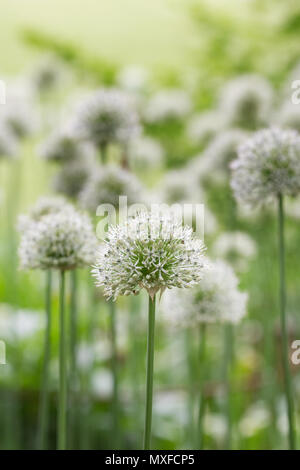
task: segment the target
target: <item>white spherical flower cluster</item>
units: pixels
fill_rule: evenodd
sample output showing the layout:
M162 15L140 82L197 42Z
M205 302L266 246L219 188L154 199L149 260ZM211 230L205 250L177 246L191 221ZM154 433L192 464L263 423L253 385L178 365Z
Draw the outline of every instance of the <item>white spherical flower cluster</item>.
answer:
M214 243L212 250L216 258L221 258L225 259L233 265L237 270L242 271L247 270L248 261L254 258L257 252L257 247L255 241L246 233L238 231L234 232L226 232L221 234Z
M95 154L95 149L88 143L80 141L68 130L59 130L61 131L56 131L40 146L39 153L43 159L55 162L62 163L68 163L78 159L92 158Z
M221 131L225 126L224 117L219 112L213 111L208 111L210 112L201 113L193 116L189 121L187 127L187 134L193 143L199 145L205 145Z
M177 203L190 202L195 201L200 202L201 196L200 188L196 186L196 179L194 178L194 174L187 169L182 169L178 170L173 170L168 172L162 180L160 189L159 193L161 202L164 202L170 204Z
M240 291L238 287L238 280L231 266L223 261L218 260L210 263L205 269L203 274L203 278L199 284L191 289L183 291L176 289L173 296L169 295L164 299L162 307L167 318L172 322L174 326L193 327L201 323L223 323L227 322L236 324L246 315L247 294Z
M78 158L72 162L64 165L59 170L54 177L52 185L54 190L68 197L73 198L77 198L85 186L90 177L97 171L99 166L93 160L82 158Z
M164 155L164 151L162 147L158 141L149 137L141 137L141 138L134 140L130 146L129 153L129 157L132 164L134 168L138 170L142 170L150 168L154 168L162 166Z
M75 209L71 210L67 209L41 217L38 221L29 225L23 233L21 237L19 251L20 265L22 269L51 269L68 270L86 266L91 264L94 258L97 244L93 227L89 218L86 214L79 213Z
M243 202L252 207L258 206L280 194L294 196L300 192L300 136L296 131L290 130L284 130L277 128L271 128L256 132L253 136L240 146L238 153L238 159L231 163L232 173L231 185L237 200Z
M193 233L191 227L183 226L173 218L165 214L161 216L157 213L140 212L135 217L129 218L126 223L109 227L107 239L100 248L93 274L96 278L96 284L104 288L105 297L115 299L120 295L138 294L141 289L145 289L152 298L158 293L162 294L166 288L181 287L191 287L202 279L202 272L205 265L204 248L202 241L193 237Z
M101 147L111 143L119 143L124 144L135 138L140 133L139 119L131 97L126 93L116 89L100 89L89 96L79 105L73 123L74 131L78 137L91 142L98 147Z
M233 126L249 129L255 129L259 126L266 124L269 119L274 97L272 88L268 81L259 76L253 75L245 75L236 78L229 82L222 90L220 102L220 109L226 117L229 124Z
M130 172L115 165L110 164L106 166L99 166L98 171L93 172L88 180L79 196L80 204L86 209L94 212L99 204L111 204L115 207L117 207L119 203L119 196L127 196L127 200L128 204L133 204L141 201L142 187L135 175Z
M148 80L149 78L147 70L140 66L134 65L130 65L121 69L117 77L117 81L120 87L130 92L138 93L145 90L147 86Z
M151 123L157 123L170 120L180 120L186 117L189 113L191 109L191 101L189 97L184 90L170 89L165 89L167 90L162 90L153 95L146 106L144 113L144 118L146 122Z

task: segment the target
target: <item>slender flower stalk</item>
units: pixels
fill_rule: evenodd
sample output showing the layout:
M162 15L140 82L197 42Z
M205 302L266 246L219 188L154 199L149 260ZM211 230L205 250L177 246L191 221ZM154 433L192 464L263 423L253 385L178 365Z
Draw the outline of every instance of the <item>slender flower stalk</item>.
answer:
M198 414L197 437L197 443L196 447L200 450L203 450L204 434L203 426L205 407L205 395L204 391L205 371L206 342L206 325L201 323L200 327L200 331L199 360L199 400Z
M118 372L118 362L117 349L116 314L116 304L111 300L109 301L110 319L111 345L111 363L113 382L113 399L112 403L113 433L114 439L117 449L119 445L119 414L120 410L119 401L119 395Z
M294 420L294 410L291 378L290 374L288 354L288 339L286 315L286 297L285 274L285 254L284 231L284 211L283 198L282 194L278 194L278 232L279 254L279 266L280 288L280 315L282 339L282 356L285 387L285 392L288 416L289 434L289 445L291 450L296 449L296 442Z
M69 441L70 441L71 448L75 448L76 433L77 425L77 395L77 383L78 379L77 362L77 328L78 290L77 286L78 284L78 276L77 270L73 269L70 274L71 285L70 294L70 376L69 378L70 394L71 403L70 412Z
M144 439L144 443L143 450L149 450L151 446L151 439L152 417L153 388L154 355L155 324L155 302L156 300L155 295L152 299L149 295L148 322L147 350L147 357L146 380L146 405L145 418Z
M227 429L226 428L225 449L232 449L232 427L233 421L232 417L231 396L232 391L231 382L233 362L234 346L234 330L232 324L228 323L229 324L224 325L224 347L223 376L223 380L225 384L224 411L224 416L225 414Z
M67 421L67 361L66 338L66 330L65 307L65 270L60 270L60 283L59 306L59 324L60 328L59 337L59 390L58 413L58 423L57 446L58 450L66 450L67 442L67 427L66 429Z
M46 320L46 324L43 361L43 373L41 395L40 401L39 420L39 449L47 449L48 445L48 436L49 414L49 365L51 353L51 302L52 280L52 273L50 269L46 273L46 291L45 300Z

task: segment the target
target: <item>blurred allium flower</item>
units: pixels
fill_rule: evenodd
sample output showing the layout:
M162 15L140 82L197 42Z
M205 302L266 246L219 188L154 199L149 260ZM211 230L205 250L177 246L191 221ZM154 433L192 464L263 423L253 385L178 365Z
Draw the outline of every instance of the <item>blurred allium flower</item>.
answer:
M236 159L239 145L244 141L247 135L245 132L237 129L231 129L218 134L211 142L199 159L198 173L200 180L211 180L217 182L227 181L230 170L229 167L230 162Z
M234 324L239 322L243 318L246 313L247 294L239 291L238 284L238 280L231 266L223 261L219 260L210 263L205 269L203 274L203 278L199 284L191 289L183 291L177 289L173 295L169 295L164 299L162 307L170 321L175 325L186 327L204 323L229 322Z
M35 68L32 74L32 78L34 87L40 92L46 92L56 87L60 81L62 77L63 64L54 56L48 56L43 59Z
M36 110L33 96L26 83L16 83L8 86L6 90L6 105L0 107L0 118L5 123L12 134L19 138L25 137L33 133L37 129L38 123L38 116Z
M132 164L134 168L138 169L142 169L153 168L158 167L162 165L164 155L164 151L162 147L158 141L149 137L141 137L141 138L134 140L130 146L129 151L129 157Z
M131 65L123 68L119 73L117 79L118 84L121 88L130 92L140 92L146 89L148 78L148 74L147 70L140 66Z
M274 198L280 194L295 196L300 190L300 136L296 131L290 130L283 130L279 128L271 128L256 132L252 137L239 147L238 158L232 164L232 174L231 185L235 195L236 199L252 207L262 204L265 201Z
M39 152L40 156L46 160L62 163L71 162L78 159L82 159L82 160L86 158L91 159L95 153L95 149L88 143L80 141L68 130L63 130L59 131L55 131L40 147Z
M245 414L242 418L239 424L239 429L242 435L246 437L250 437L254 435L258 432L270 425L271 418L269 410L263 402L258 402L248 408Z
M210 112L200 113L193 116L189 121L187 127L187 133L189 137L194 144L202 145L206 145L211 139L215 137L217 133L224 129L225 125L224 118L221 113L213 111L208 111Z
M194 238L192 229L179 223L174 219L165 214L161 217L157 214L142 212L121 225L111 226L108 231L107 239L101 247L93 271L98 286L103 286L105 297L115 299L120 295L138 294L143 287L153 299L157 293L163 293L166 288L181 287L190 287L201 281L203 268L205 264L204 257L204 246L201 240Z
M93 227L89 218L86 214L79 213L75 210L69 210L61 211L55 214L44 215L38 222L29 225L22 234L19 249L20 265L22 269L53 269L67 270L85 266L91 264L95 254L96 246L96 240Z
M267 80L259 76L253 75L244 75L234 79L225 85L222 91L220 103L220 109L227 118L229 124L233 126L249 129L254 129L262 125L266 124L270 116L271 109L273 102L273 91L271 86Z
M83 158L78 158L72 162L64 164L56 174L54 177L52 186L54 190L71 198L77 198L85 186L88 180L94 172L98 172L99 170L98 164L91 159Z
M74 210L74 206L68 203L66 199L62 197L58 196L41 196L31 210L28 215L23 215L19 216L18 221L18 228L19 232L23 232L29 225L38 221L45 215L55 214L61 211Z
M17 153L18 149L18 142L16 138L13 133L12 133L4 122L0 122L0 159L4 157L15 157Z
M144 117L146 122L151 123L155 123L170 120L180 120L188 115L191 109L191 102L189 97L186 92L182 90L172 89L165 89L167 90L162 90L153 95L149 101L144 112Z
M161 183L160 196L161 202L165 202L169 204L180 202L190 202L192 201L201 202L201 195L200 188L196 186L196 180L193 174L184 168L183 170L173 170L168 172L165 176Z
M75 132L78 137L90 141L100 148L110 143L119 143L124 144L135 138L139 134L140 128L138 115L133 104L132 98L126 93L116 89L101 89L88 96L78 107L76 115L73 122Z
M87 181L79 197L81 205L86 209L94 212L100 204L111 204L115 207L117 207L119 203L119 196L127 196L127 200L128 204L133 204L141 201L142 187L135 175L126 170L114 165L109 165L105 166L100 166L98 171L93 173Z
M289 102L287 102L280 108L275 118L274 122L279 126L283 128L293 129L299 132L300 132L300 110L299 105L296 105Z
M216 257L225 259L231 263L236 269L240 271L244 271L247 267L248 261L255 257L257 250L256 244L254 240L247 234L242 232L237 231L235 232L227 232L223 233L218 237L213 246L213 252Z

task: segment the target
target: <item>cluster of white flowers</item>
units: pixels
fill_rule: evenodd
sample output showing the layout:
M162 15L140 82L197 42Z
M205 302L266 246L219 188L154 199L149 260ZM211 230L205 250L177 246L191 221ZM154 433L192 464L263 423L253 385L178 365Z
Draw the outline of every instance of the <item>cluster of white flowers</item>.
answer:
M142 188L136 176L128 171L117 166L112 164L105 166L99 166L99 170L92 173L79 196L81 205L86 209L94 212L100 204L111 204L115 207L117 207L119 203L119 196L127 196L127 200L128 204L133 204L139 202L142 195Z
M279 110L275 116L274 120L275 124L283 128L293 129L300 132L300 109L298 105L293 104L290 102L285 102Z
M187 116L191 109L191 102L189 97L186 92L182 90L172 89L165 89L167 90L162 90L153 95L146 106L144 113L144 118L146 122L151 123L157 123L169 120L179 120Z
M54 269L67 270L92 264L95 254L97 242L91 222L88 216L68 207L64 210L59 210L59 212L43 216L37 222L28 224L21 236L19 251L20 265L22 269Z
M91 159L95 154L95 149L88 143L79 141L74 134L66 129L62 129L54 132L40 147L39 152L40 156L47 160L62 163L71 162L78 159Z
M254 258L257 252L256 242L246 233L237 231L235 232L225 232L220 235L215 242L212 250L215 256L216 257L225 259L231 263L237 270L242 271L246 270L249 261Z
M63 64L54 56L50 55L43 58L37 65L34 69L32 74L32 78L33 84L35 88L38 92L46 92L53 89L58 85L61 80L63 73L64 69Z
M138 93L144 91L146 88L149 78L147 70L140 66L134 65L130 65L123 68L119 73L117 77L117 81L119 86L123 89L129 92L133 92Z
M164 155L164 151L160 143L156 140L152 138L148 137L141 137L141 138L134 140L130 146L129 153L129 157L133 167L138 170L143 170L145 169L158 167L162 166Z
M233 126L249 129L254 129L261 125L265 125L268 121L273 103L273 91L271 86L267 80L259 76L253 75L244 75L232 80L223 88L220 101L220 109L226 117L229 124Z
M110 143L126 143L135 138L140 132L139 118L134 106L132 98L126 93L116 89L100 89L89 96L79 104L73 124L75 133L78 137L91 142L98 147L104 146Z
M203 273L203 278L199 284L191 289L185 290L176 289L173 294L165 297L162 304L163 311L168 319L172 322L174 326L192 327L200 323L219 323L229 322L235 324L239 322L246 314L247 294L240 291L238 287L238 280L231 266L223 261L217 260L208 264Z
M129 219L123 224L109 227L107 238L99 250L96 264L93 271L98 286L103 286L105 297L115 299L120 295L138 294L141 289L145 288L151 297L160 292L162 294L166 288L181 287L191 287L202 279L202 272L205 265L204 248L202 241L193 237L193 233L191 227L183 226L173 218L165 214L141 212Z
M194 177L193 173L188 171L188 169L182 169L178 170L174 170L167 172L161 183L160 196L161 201L170 204L181 202L181 203L194 201L201 202L201 195L200 188L196 186L196 180Z
M85 186L90 177L95 173L99 171L99 167L93 159L79 158L69 163L62 166L55 176L52 185L54 190L71 198L77 198Z
M231 129L218 134L211 142L203 154L199 158L198 177L199 175L200 180L209 180L217 182L220 181L228 180L230 162L236 159L239 145L245 140L247 135L244 131L237 129Z
M231 185L237 200L243 202L252 207L263 204L267 200L271 199L279 194L295 196L300 190L300 136L296 131L290 130L284 130L277 128L271 128L256 132L253 136L240 146L238 153L238 159L231 163L232 173Z
M200 145L205 145L223 129L225 125L224 118L221 113L214 111L208 111L210 112L201 113L193 116L189 121L187 127L187 134L193 143Z

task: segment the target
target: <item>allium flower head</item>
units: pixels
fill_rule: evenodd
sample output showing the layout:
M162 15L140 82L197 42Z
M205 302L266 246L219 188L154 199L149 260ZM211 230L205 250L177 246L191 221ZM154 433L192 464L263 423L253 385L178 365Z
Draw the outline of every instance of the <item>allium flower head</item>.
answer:
M22 233L19 250L20 264L22 269L54 269L67 270L85 266L91 264L96 250L96 239L90 219L87 215L79 213L75 210L69 210L61 211L55 214L44 215L38 222L30 224L26 230Z
M45 215L55 214L61 211L74 210L74 206L68 202L65 198L58 196L41 196L31 210L28 215L20 215L18 219L18 231L21 233L28 228L30 224L33 224L41 219Z
M298 105L293 104L289 102L286 102L280 109L275 117L275 123L279 126L283 128L292 129L298 131L296 132L300 132L300 110Z
M296 131L290 130L283 130L279 128L271 128L256 132L252 137L240 146L238 153L238 158L232 164L232 176L231 185L235 195L236 199L252 207L259 205L280 194L294 196L300 191L300 136Z
M141 201L140 200L142 188L136 176L131 173L130 172L115 165L109 165L105 166L99 166L98 171L93 173L87 181L79 197L82 207L86 209L94 212L99 204L111 204L115 207L117 207L119 203L119 196L127 196L127 200L128 204L133 204Z
M200 323L225 323L223 322L237 323L243 318L246 313L247 294L239 291L238 284L238 280L233 270L230 265L222 261L218 260L210 263L205 269L203 274L203 278L199 284L191 289L182 291L177 288L173 295L169 295L164 299L163 308L167 316L174 325L183 326L195 326Z
M271 109L273 102L273 91L271 85L262 77L254 75L245 75L234 79L227 84L222 91L220 106L220 110L224 112L230 125L247 129L255 129L259 126L266 124L269 118Z
M134 65L130 65L123 68L119 73L117 79L118 83L121 88L130 92L139 92L144 91L147 85L148 79L149 79L147 70L140 66Z
M172 170L167 173L162 181L160 193L161 193L161 201L169 204L196 201L200 201L200 191L199 187L196 187L196 181L193 174L188 171L189 170L181 169L179 170Z
M129 218L127 222L121 225L111 226L108 231L107 238L99 250L96 264L93 270L93 274L96 278L96 284L104 288L105 297L115 299L120 295L137 294L144 287L152 298L158 293L162 294L166 288L181 287L190 287L201 280L204 263L204 246L202 241L193 237L192 229L182 225L177 221L165 214L161 216L155 213L140 212L135 217Z
M53 189L59 193L71 198L77 198L85 186L85 185L93 173L99 171L98 165L93 159L85 158L78 158L72 162L64 164L60 169L55 175L52 183Z
M146 122L151 123L155 123L170 120L179 120L187 116L191 109L191 102L189 97L184 90L170 89L165 89L167 90L162 90L153 95L149 101L146 107L144 115Z
M80 158L81 159L87 158L90 159L95 153L94 148L88 143L83 142L78 140L71 132L66 130L60 131L55 131L40 147L39 153L41 157L47 160L60 163L71 162Z
M132 99L128 94L116 89L100 89L84 100L78 108L76 116L74 120L74 130L79 138L90 141L98 147L111 143L126 143L137 136L140 130L138 115L134 107Z

